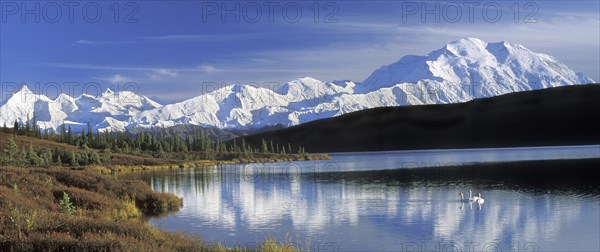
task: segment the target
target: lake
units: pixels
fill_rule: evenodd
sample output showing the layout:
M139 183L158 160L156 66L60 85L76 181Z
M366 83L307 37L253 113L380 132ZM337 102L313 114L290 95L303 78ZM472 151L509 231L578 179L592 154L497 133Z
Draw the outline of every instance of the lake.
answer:
M184 198L184 207L178 212L150 220L151 224L163 230L179 231L198 236L209 242L219 242L231 246L254 246L268 238L291 242L305 250L320 251L550 251L600 251L600 184L596 178L589 175L600 166L600 145L584 146L450 150L406 151L359 153L332 153L332 160L257 164L226 165L213 167L146 171L139 174L156 191L173 193ZM461 202L459 192L468 193L481 193L486 202L482 205Z

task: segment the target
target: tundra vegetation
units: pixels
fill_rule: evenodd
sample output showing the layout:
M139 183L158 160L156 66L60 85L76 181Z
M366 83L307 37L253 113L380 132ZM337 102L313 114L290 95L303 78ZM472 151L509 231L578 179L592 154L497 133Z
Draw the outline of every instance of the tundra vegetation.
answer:
M148 217L163 215L179 210L183 205L183 199L172 194L155 192L145 182L113 174L118 170L132 170L164 167L169 168L210 165L219 162L263 161L284 159L293 160L311 158L307 153L286 154L263 152L243 144L232 146L209 140L200 135L188 141L170 137L159 137L140 135L134 138L125 136L120 133L81 133L76 136L69 130L56 134L42 134L36 124L29 121L25 124L15 123L15 128L1 127L0 135L0 251L228 251L232 250L287 251L296 251L301 249L288 241L282 243L270 239L258 247L246 247L228 248L223 245L205 242L198 238L179 233L164 232L151 226L146 221Z

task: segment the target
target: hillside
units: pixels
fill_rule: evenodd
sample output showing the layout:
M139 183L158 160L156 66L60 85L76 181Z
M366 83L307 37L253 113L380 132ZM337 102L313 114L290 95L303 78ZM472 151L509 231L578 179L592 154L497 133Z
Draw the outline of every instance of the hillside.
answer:
M54 166L77 167L96 166L105 171L111 170L132 170L165 167L195 167L227 162L265 162L318 159L329 159L328 155L300 153L286 153L278 148L251 148L247 145L240 144L228 148L220 141L210 140L211 136L204 136L199 132L192 138L178 136L176 131L171 131L176 136L165 136L161 134L154 136L149 133L141 133L135 136L129 136L125 133L113 134L91 134L86 136L78 135L36 134L35 130L24 131L21 127L16 133L12 128L0 127L0 166L26 166L47 167Z
M378 108L355 112L337 117L315 121L281 130L244 137L246 143L258 146L263 139L282 145L293 143L301 145L309 152L336 152L457 148L533 146L566 145L600 144L600 115L600 84L562 87L508 94L496 97L480 99L458 104L393 107Z
M120 153L112 153L101 150L89 149L83 149L77 146L46 139L40 139L29 136L13 134L11 129L4 129L0 131L0 152L3 155L0 159L0 165L7 163L12 165L27 166L44 166L57 165L57 157L61 157L62 166L78 166L72 164L70 158L74 153L80 161L84 157L91 159L91 157L100 159L99 163L86 162L84 165L100 164L109 165L177 165L183 162L180 160L175 160L156 158L149 156L139 156ZM15 151L19 153L11 158L10 142L12 139L16 145ZM36 158L31 157L30 150L35 153Z

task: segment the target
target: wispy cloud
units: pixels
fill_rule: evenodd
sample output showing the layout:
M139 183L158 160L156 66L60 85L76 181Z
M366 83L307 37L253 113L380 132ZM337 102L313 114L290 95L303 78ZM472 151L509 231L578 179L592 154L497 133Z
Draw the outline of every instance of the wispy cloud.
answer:
M198 67L200 68L199 69L204 72L209 73L216 72L217 70L218 69L211 65L202 65Z
M249 66L244 68L237 64L227 64L228 66L223 68L221 67L218 68L212 65L203 64L196 67L180 68L159 68L143 67L121 66L108 66L104 65L82 64L52 63L47 63L42 65L53 67L77 69L100 70L129 71L134 71L147 72L162 76L175 77L179 76L179 73L207 73L220 72L224 73L239 72L293 72L301 73L305 70L297 68L291 66L288 68L278 68L272 69L261 67L255 67ZM261 62L277 63L279 61L262 60ZM314 66L313 70L317 70L318 68ZM308 51L304 52L308 54Z
M108 77L100 77L96 78L96 79L108 81L111 83L123 83L134 82L134 80L132 78L126 77L120 74L116 74Z
M140 42L131 40L127 41L128 40L116 40L110 41L104 40L91 40L81 39L76 41L75 40L74 44L79 45L90 45L94 46L101 45L117 45L130 44Z
M184 34L168 35L152 36L148 36L138 37L142 40L153 41L171 41L175 42L202 41L218 41L249 38L257 37L260 34L253 33L243 34L239 33L237 34Z
M129 71L138 71L153 72L162 75L175 77L177 74L177 72L188 71L198 71L197 69L189 68L163 68L141 67L119 66L93 65L94 64L78 64L56 63L46 63L45 66L64 68L78 69L101 70Z
M169 35L147 36L141 36L131 40L100 40L80 39L75 41L74 44L81 45L92 45L90 46L107 45L138 44L145 43L173 42L173 43L196 42L204 42L225 41L258 38L263 35L255 33L249 33L245 34L240 33L236 34L175 34Z
M153 80L162 80L166 78L174 78L178 76L178 71L170 69L154 69L147 75Z

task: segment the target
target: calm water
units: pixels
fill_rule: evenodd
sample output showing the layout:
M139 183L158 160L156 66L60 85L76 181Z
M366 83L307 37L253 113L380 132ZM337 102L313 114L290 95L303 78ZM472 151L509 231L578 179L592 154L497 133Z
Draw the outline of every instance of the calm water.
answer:
M597 179L588 175L592 169L599 169L600 146L596 146L461 150L358 153L332 154L333 160L266 164L233 165L200 169L183 169L148 171L140 174L156 191L171 192L184 198L184 207L177 213L150 220L151 224L165 230L179 231L198 236L208 241L225 243L230 246L241 245L251 246L268 238L284 241L289 240L305 249L316 251L454 251L496 251L571 251L575 250L600 251L600 184ZM486 202L482 206L460 202L458 192L469 194L468 190L481 193ZM522 160L549 160L541 162L516 163L484 165L478 163ZM592 160L556 160L556 159L596 158Z

